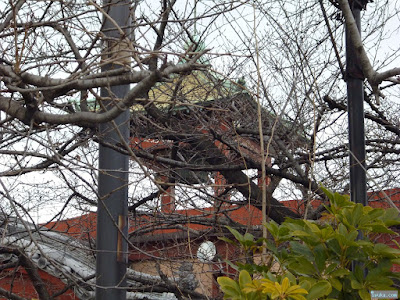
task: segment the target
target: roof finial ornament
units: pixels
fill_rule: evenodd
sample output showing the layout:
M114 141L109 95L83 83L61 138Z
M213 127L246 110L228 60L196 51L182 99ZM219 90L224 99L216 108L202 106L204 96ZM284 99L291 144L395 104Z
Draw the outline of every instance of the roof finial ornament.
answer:
M193 33L191 33L188 29L186 32L188 36L188 39L184 42L184 46L183 47L186 53L184 54L191 58L194 54L204 51L206 49L204 41L201 38L199 32L198 34L197 25L197 3L201 0L194 0L193 5L193 12L194 18L193 16L194 21L193 26ZM201 58L200 61L201 63L205 63L208 61ZM181 59L184 63L187 59Z

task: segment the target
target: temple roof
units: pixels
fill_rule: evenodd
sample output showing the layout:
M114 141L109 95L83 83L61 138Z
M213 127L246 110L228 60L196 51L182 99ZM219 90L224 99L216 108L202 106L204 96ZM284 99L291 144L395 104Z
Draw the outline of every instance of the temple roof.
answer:
M59 279L66 284L73 282L78 283L73 286L74 294L81 299L94 299L95 293L95 261L92 250L87 243L68 234L63 234L55 230L38 226L12 218L0 214L0 222L1 246L18 247L26 254L39 269ZM132 270L128 268L127 272L130 278L136 278L138 281L131 279L127 280L128 287L137 288L141 286L141 281L147 281L162 282L161 278ZM133 292L128 292L127 299L139 299L172 300L177 299L173 293ZM12 254L8 255L1 254L0 257L0 265L18 261L18 257Z

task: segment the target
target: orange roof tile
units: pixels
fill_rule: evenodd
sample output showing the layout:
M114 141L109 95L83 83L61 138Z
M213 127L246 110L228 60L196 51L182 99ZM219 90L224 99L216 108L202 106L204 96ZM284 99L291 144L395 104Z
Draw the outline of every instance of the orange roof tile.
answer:
M232 205L228 208L224 207L220 212L216 212L214 207L210 207L199 209L177 210L171 213L156 212L152 215L148 214L139 215L130 218L130 225L129 232L131 233L137 230L142 229L148 226L149 230L145 234L154 235L178 232L180 229L173 228L155 229L163 227L162 216L169 218L174 217L181 217L180 219L187 217L187 223L181 224L189 229L199 231L212 229L212 225L203 225L190 221L196 217L213 220L213 218L229 218L242 225L249 227L262 224L262 214L260 210L251 205L239 206ZM43 225L48 228L56 231L64 233L79 239L87 239L96 237L97 214L94 211L78 217L53 222Z
M140 232L144 235L158 235L182 232L182 229L168 227L168 222L163 222L162 220L176 217L185 228L190 230L203 231L210 230L214 225L202 225L200 220L196 220L196 217L206 220L208 219L211 221L216 218L229 218L242 225L250 227L262 224L262 214L260 210L251 205L239 206L232 205L223 207L222 211L216 211L214 207L210 207L199 209L176 210L171 213L163 213L158 211L153 214L139 214L130 218L130 226L129 233ZM47 228L64 233L79 239L83 239L96 238L97 213L91 211L90 213L74 218L44 224ZM384 192L368 192L370 206L376 208L380 207L385 208L390 207L384 200ZM304 213L304 201L296 200L281 201L285 206L289 207L298 212ZM396 206L400 208L400 188L384 190L385 192L392 200ZM311 204L314 209L322 205L322 200L311 200ZM184 221L187 216L187 222Z

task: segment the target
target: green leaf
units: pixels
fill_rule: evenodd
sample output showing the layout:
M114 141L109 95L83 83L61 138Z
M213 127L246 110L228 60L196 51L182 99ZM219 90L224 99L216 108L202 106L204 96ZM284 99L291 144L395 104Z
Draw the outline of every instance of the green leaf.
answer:
M365 217L367 217L371 220L375 220L382 217L385 218L385 211L382 209L377 208L369 211Z
M370 228L370 230L368 231L375 233L383 233L392 234L396 234L395 232L387 228L386 225L382 224L374 224L369 226Z
M358 292L359 295L362 300L370 300L371 298L371 296L369 292L365 289L360 289Z
M296 278L291 272L287 272L283 274L283 276L287 277L290 281L292 284L296 284L297 282Z
M366 287L376 290L386 290L391 288L393 284L393 281L389 278L386 276L382 276L378 278L375 278L372 280L366 282Z
M230 267L237 271L239 270L238 266L234 264L230 261L228 260L224 260L224 263L228 264Z
M264 225L267 229L272 235L275 239L278 235L279 226L276 222L272 220L268 223L267 223Z
M325 271L326 274L330 274L332 272L337 268L338 264L336 263L332 263L328 265Z
M316 280L312 278L306 277L301 277L299 281L299 285L306 290L310 290L311 288L314 284Z
M389 209L384 210L384 215L380 218L384 223L386 226L390 226L399 225L400 223L400 217L398 212L397 209L393 208L389 208Z
M276 282L278 281L275 275L270 272L266 272L268 273L264 276L265 278L270 280L271 281Z
M357 203L354 207L349 220L350 224L356 227L358 227L359 223L360 220L363 215L363 205L359 203Z
M333 277L342 277L347 275L350 274L350 271L347 269L340 268L342 269L338 269L330 273L329 275Z
M290 294L289 299L298 300L306 300L306 298L304 296L300 295L291 295Z
M362 266L363 265L361 265L357 263L356 265L355 263L355 268L353 272L352 271L352 275L354 275L355 279L359 281L360 282L362 282L364 279L364 270Z
M330 226L328 226L324 228L321 231L321 233L320 238L321 238L323 242L328 240L334 236L334 231L332 227Z
M375 253L386 257L395 258L400 258L400 250L398 249L393 248L387 245L380 243L379 243L374 246L374 251Z
M249 292L251 293L247 293L244 298L244 299L249 300L261 300L260 294L255 292Z
M267 240L265 244L266 244L266 248L276 255L278 255L278 251L276 246L275 243L269 240Z
M349 233L347 237L350 242L355 241L359 234L358 231L354 230L353 231L349 231Z
M332 290L332 286L331 285L328 281L324 280L317 282L314 286L313 285L309 291L309 294L305 297L310 300L314 300L319 298L330 294Z
M250 275L246 270L242 270L239 275L239 285L242 290L247 284L248 284L252 283L252 279Z
M341 223L340 223L338 227L338 233L343 236L346 237L348 234L347 228Z
M327 256L324 248L322 244L318 244L314 249L314 259L317 267L320 272L321 272L325 269L326 265Z
M253 235L249 233L244 233L246 234L242 237L244 237L244 241L249 241L254 242L254 237Z
M323 186L321 185L320 187L321 189L324 193L331 201L332 203L334 200L334 194Z
M297 257L293 262L289 263L288 268L294 271L296 272L294 273L308 275L315 274L316 270L316 269L311 262L304 257Z
M234 244L234 241L228 238L224 237L218 237L219 240L224 241L231 244Z
M363 249L358 245L358 241L350 244L352 245L346 249L346 258L349 260L362 261L366 260L368 256L364 249Z
M358 290L363 288L363 285L355 279L352 279L351 282L351 287L354 289L358 289Z
M336 214L338 212L338 208L353 207L354 205L355 204L351 202L348 195L342 195L338 193L333 193L328 190L322 186L321 187L321 188L325 194L326 194L330 201L331 205L332 212Z
M326 243L329 249L330 250L335 252L338 257L340 257L342 254L342 249L338 240L335 238L336 239L331 239L326 242L328 243Z
M375 264L376 263L370 265L368 269L366 280L374 281L378 278L381 278L385 276L390 270L392 266L392 262L388 259L384 259Z
M236 230L228 226L226 226L226 227L239 242L242 243L244 240L243 235L242 235Z
M330 284L331 282L332 287L339 291L343 290L342 289L342 283L336 278L333 278L329 279Z
M290 237L288 236L290 232L289 228L288 228L285 226L279 226L278 230L278 234L279 238L283 238Z
M295 230L291 232L292 235L298 237L307 237L311 236L310 233L308 233L302 230Z
M289 243L290 245L290 249L291 249L293 253L299 254L304 256L310 260L313 260L314 255L313 254L307 245L304 244L296 241L293 241Z
M241 291L239 286L237 282L227 277L219 277L218 276L217 281L221 287L221 288L224 293L224 298L237 299L241 299Z

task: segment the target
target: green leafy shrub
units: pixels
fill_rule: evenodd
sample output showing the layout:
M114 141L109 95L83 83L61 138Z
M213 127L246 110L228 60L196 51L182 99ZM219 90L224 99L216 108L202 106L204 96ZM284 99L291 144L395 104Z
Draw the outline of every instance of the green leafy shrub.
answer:
M221 238L230 243L239 243L245 253L258 253L262 247L266 247L271 259L261 264L247 263L233 265L240 273L238 281L225 277L219 277L218 281L226 299L291 299L295 300L310 299L371 299L369 292L373 290L394 290L394 280L399 279L399 274L391 271L393 264L400 264L400 250L393 248L381 243L375 243L374 238L380 233L396 235L389 227L400 224L400 219L397 210L366 207L350 202L348 196L324 190L330 201L322 218L317 221L287 219L280 225L273 221L265 224L272 238L266 240L260 239L256 240L252 234L241 235L236 229L228 228L237 241ZM277 264L277 268L272 268L272 264Z

